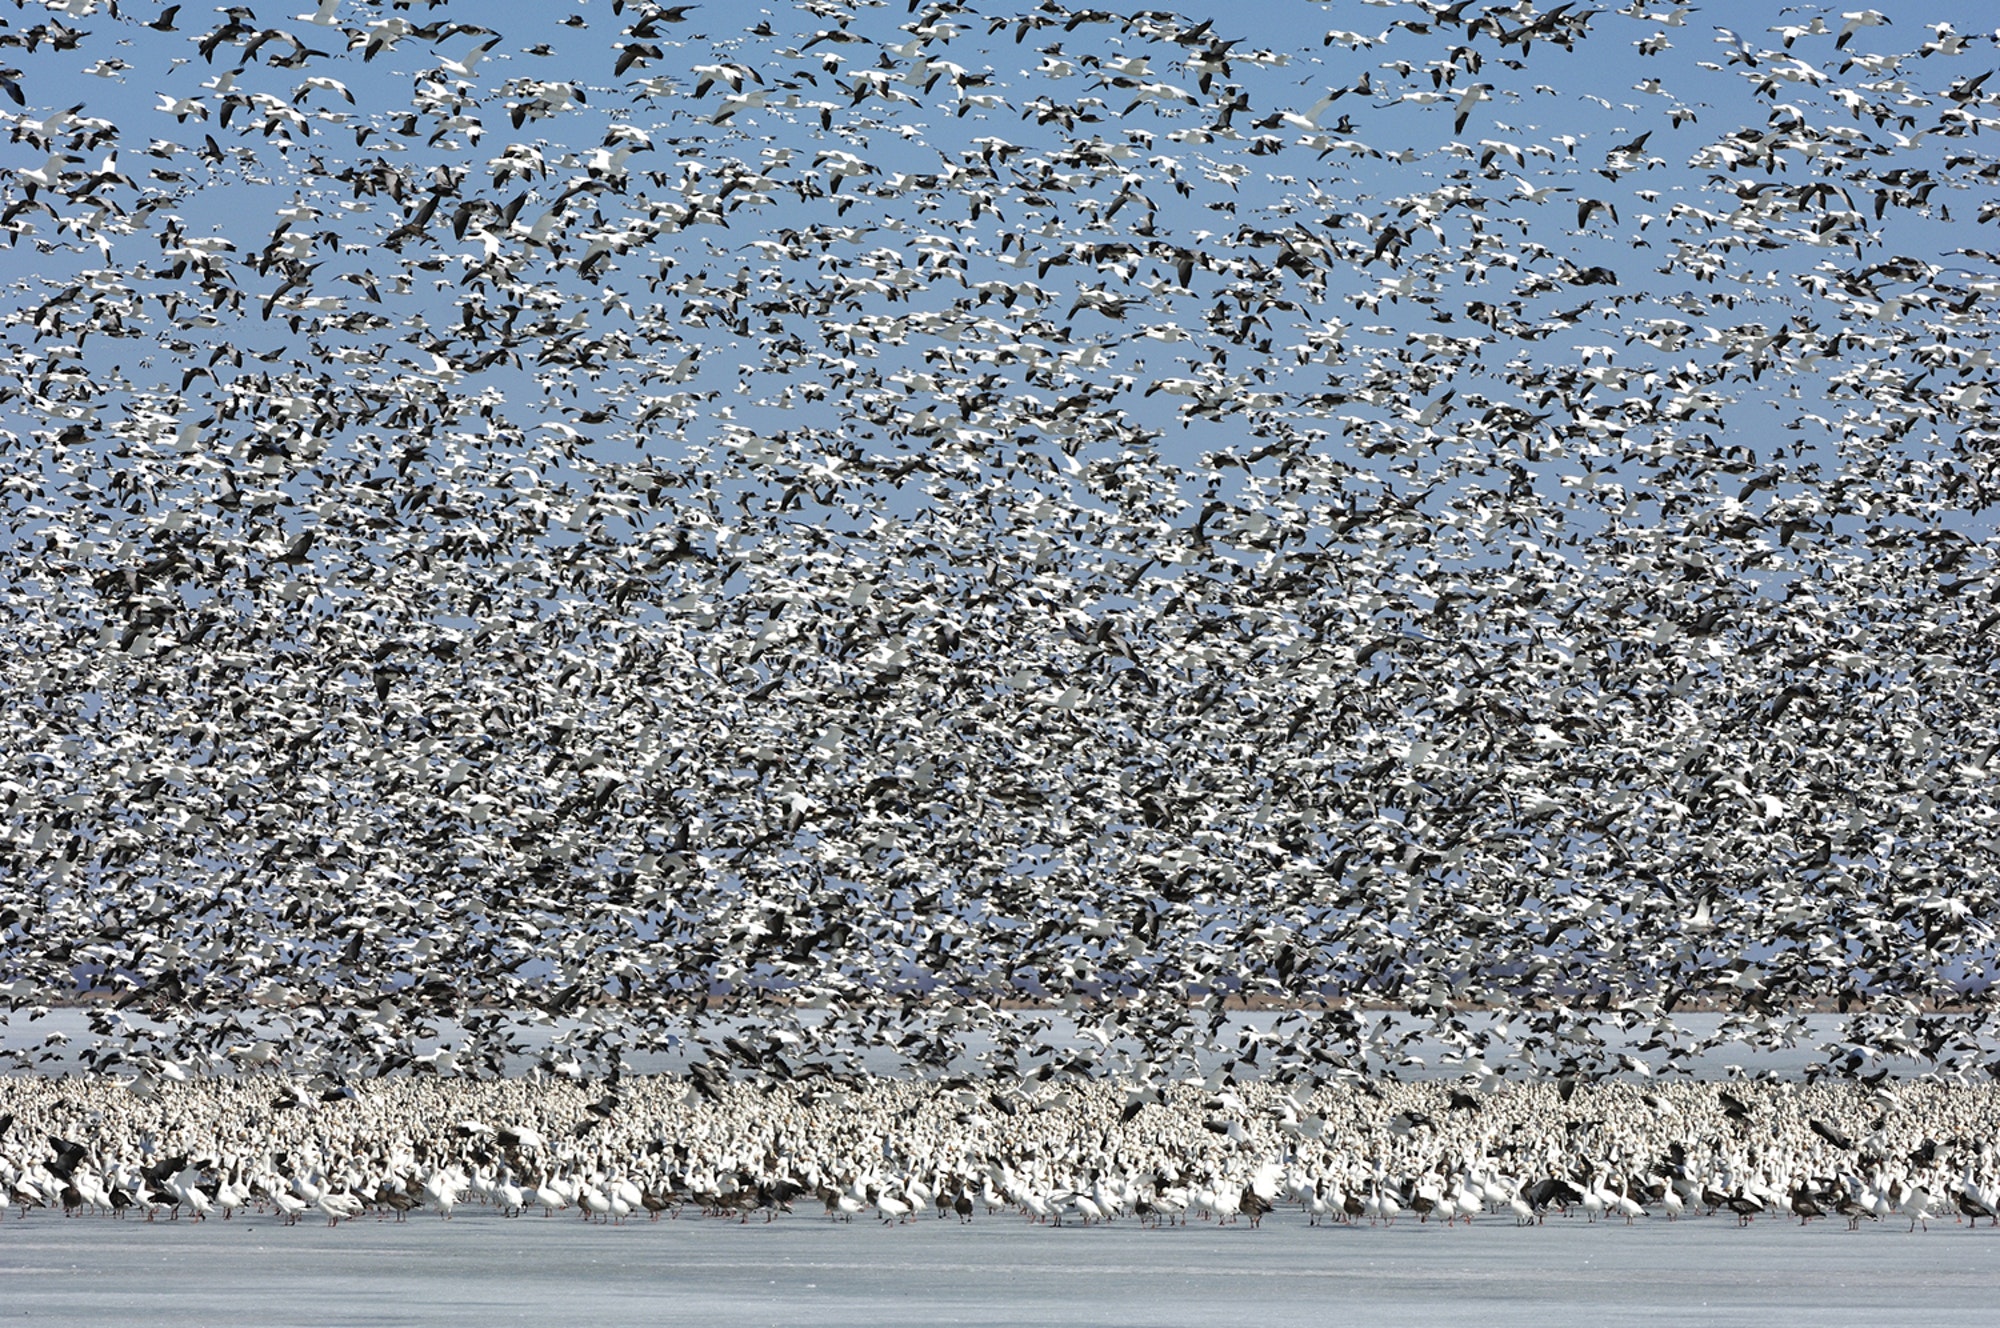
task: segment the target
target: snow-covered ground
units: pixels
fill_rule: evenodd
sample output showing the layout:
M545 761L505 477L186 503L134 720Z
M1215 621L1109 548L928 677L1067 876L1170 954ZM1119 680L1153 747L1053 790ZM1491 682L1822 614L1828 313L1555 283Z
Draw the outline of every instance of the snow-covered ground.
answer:
M1392 1228L1308 1229L1294 1213L1276 1213L1264 1228L1041 1227L1014 1217L982 1217L970 1226L930 1219L897 1228L795 1217L766 1226L693 1219L601 1228L570 1218L507 1220L475 1212L455 1219L282 1227L271 1218L153 1224L37 1215L0 1224L0 1319L37 1324L560 1324L813 1325L1224 1325L1475 1324L1485 1328L1556 1323L1902 1325L1980 1323L2000 1296L2000 1232L1937 1221L1929 1232L1761 1220L1741 1230L1728 1218L1589 1226L1579 1217L1521 1230L1498 1218L1448 1230L1401 1221Z

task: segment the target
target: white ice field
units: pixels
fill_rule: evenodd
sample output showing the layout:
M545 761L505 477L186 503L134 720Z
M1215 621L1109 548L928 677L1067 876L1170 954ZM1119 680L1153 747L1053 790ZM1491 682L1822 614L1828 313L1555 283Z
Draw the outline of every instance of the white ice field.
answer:
M0 1320L47 1326L114 1324L198 1325L613 1324L934 1328L940 1325L1403 1325L1688 1324L1936 1325L1989 1323L2000 1298L2000 1235L1939 1220L1926 1231L1817 1222L1806 1229L1772 1216L1739 1230L1731 1217L1590 1225L1580 1216L1520 1230L1501 1217L1447 1230L1404 1220L1391 1227L1308 1228L1295 1212L1278 1212L1260 1228L1041 1227L1012 1215L979 1216L971 1226L929 1219L894 1228L795 1217L767 1225L696 1219L597 1227L568 1216L504 1221L491 1215L283 1227L271 1216L189 1223L63 1219L45 1214L0 1225Z

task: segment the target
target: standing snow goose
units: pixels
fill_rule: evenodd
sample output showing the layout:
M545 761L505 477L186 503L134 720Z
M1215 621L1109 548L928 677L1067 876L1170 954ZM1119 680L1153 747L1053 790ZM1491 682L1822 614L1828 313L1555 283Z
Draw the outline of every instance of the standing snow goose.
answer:
M425 1179L422 1188L423 1201L436 1207L443 1219L449 1220L460 1198L461 1187L467 1183L465 1178L449 1168L438 1168Z
M1754 1219L1755 1215L1764 1211L1765 1204L1743 1192L1726 1198L1725 1204L1737 1217L1739 1226L1746 1226Z
M1953 1200L1958 1212L1975 1227L1981 1217L1993 1220L1994 1225L2000 1225L2000 1218L1996 1218L1995 1211L1982 1203L1969 1187L1962 1187L1953 1192Z
M526 1197L532 1206L542 1206L545 1211L545 1219L551 1216L554 1211L569 1208L572 1199L552 1176L534 1185Z
M1872 1197L1861 1183L1850 1178L1843 1177L1843 1191L1834 1204L1835 1212L1848 1220L1849 1231L1856 1231L1863 1217L1872 1217Z
M1273 1201L1259 1193L1253 1185L1245 1185L1238 1198L1239 1211L1248 1216L1250 1225L1254 1229L1260 1227L1263 1217L1273 1209Z
M1902 1210L1912 1218L1910 1230L1914 1231L1920 1224L1928 1231L1928 1220L1934 1200L1934 1196L1928 1185L1916 1184L1908 1188L1902 1201Z
M1512 1195L1507 1203L1518 1227L1534 1226L1538 1220L1536 1212L1525 1196L1527 1187L1524 1185L1521 1190Z
M215 1206L221 1209L224 1220L229 1220L235 1210L247 1207L249 1203L249 1196L239 1180L226 1178L218 1184L214 1198Z
M874 1188L873 1203L885 1224L897 1225L907 1220L912 1212L911 1205L892 1194L886 1189L878 1185Z
M173 1197L176 1207L185 1206L190 1210L191 1220L199 1221L204 1219L213 1206L213 1201L201 1187L201 1169L195 1166L188 1166L164 1182L164 1188Z
M359 1198L349 1194L326 1190L319 1195L316 1206L328 1216L328 1226L335 1226L342 1220L352 1220L360 1215L364 1206Z
M1083 1225L1088 1226L1094 1222L1104 1220L1104 1208L1097 1203L1092 1195L1081 1191L1073 1191L1068 1196L1068 1202L1076 1211Z
M1469 1226L1474 1216L1484 1211L1485 1198L1482 1187L1477 1184L1469 1174L1461 1173L1457 1180L1453 1200L1459 1212Z

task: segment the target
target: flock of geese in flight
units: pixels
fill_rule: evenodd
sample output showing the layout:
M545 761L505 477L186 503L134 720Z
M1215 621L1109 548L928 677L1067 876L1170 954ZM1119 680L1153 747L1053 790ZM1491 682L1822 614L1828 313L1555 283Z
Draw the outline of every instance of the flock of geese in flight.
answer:
M1665 1148L1634 1095L1607 1097L1602 1128L1519 1105L1637 1083L1706 1121L1720 1089L1671 1081L1710 1042L1821 1042L1809 1092L1940 1094L1946 1112L1983 1112L2000 897L2000 577L1995 557L1996 41L1955 8L1328 0L1205 14L956 0L535 6L324 0L309 14L106 0L20 0L0 18L0 246L0 690L0 995L15 1059L8 1183L31 1206L92 1183L143 1208L241 1196L495 1196L528 1184L694 1201L783 1183L891 1213L992 1194L1029 1212L1165 1212L1172 1194L1442 1206L1547 1180L1619 1208L1726 1202L1942 1212L1993 1199L1979 1128L1887 1120L1874 1147L1697 1128ZM835 1094L867 1100L872 1144L847 1154L807 1128L685 1152L658 1133L509 1149L496 1131L558 1105L477 1109L525 1054L545 1095L620 1084L621 1055L671 1047L694 1066L643 1091L808 1113ZM1262 1114L1330 1092L1413 1103L1383 1009L1452 1046L1473 1111L1459 1125L1274 1144ZM484 1127L261 1141L230 1105L288 1076L345 1102L440 1102ZM1161 1107L1190 1084L1242 1100L1223 1135L1128 1116L1117 1091ZM1053 1102L1010 1152L973 1148L989 1100ZM113 1118L165 1104L213 1119L123 1132ZM36 1021L78 1006L88 1045ZM1508 1111L1527 1152L1496 1161Z

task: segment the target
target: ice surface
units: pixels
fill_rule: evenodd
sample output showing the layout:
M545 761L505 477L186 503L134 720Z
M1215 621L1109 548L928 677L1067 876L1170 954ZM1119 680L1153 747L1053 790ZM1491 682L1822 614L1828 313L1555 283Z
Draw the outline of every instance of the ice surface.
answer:
M1442 1323L1545 1328L1552 1323L1901 1325L1981 1322L2000 1293L2000 1232L1942 1222L1912 1235L1897 1224L1848 1233L1840 1222L1801 1227L1769 1218L1739 1230L1727 1216L1628 1226L1552 1218L1544 1228L1515 1229L1505 1217L1447 1230L1403 1221L1390 1228L1307 1228L1295 1212L1278 1212L1262 1228L1039 1227L1013 1215L982 1217L969 1227L931 1218L893 1229L874 1223L836 1224L803 1213L768 1225L693 1219L602 1228L568 1217L507 1220L479 1211L446 1223L435 1218L283 1228L271 1217L175 1224L36 1216L0 1223L0 1318L40 1325L101 1324L704 1324L887 1328L896 1325L1314 1325Z

